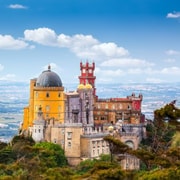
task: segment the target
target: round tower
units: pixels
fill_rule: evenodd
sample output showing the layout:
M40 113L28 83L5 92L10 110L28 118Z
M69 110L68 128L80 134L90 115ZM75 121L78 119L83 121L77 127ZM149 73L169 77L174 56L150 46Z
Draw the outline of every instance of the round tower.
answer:
M48 70L43 71L39 76L37 79L31 80L30 93L30 97L29 106L24 109L24 116L23 129L26 129L34 124L34 121L38 112L39 107L41 107L44 115L44 119L46 120L52 118L56 119L57 120L62 123L64 122L64 111L65 113L64 100L65 96L64 95L64 88L62 84L62 82L59 76L55 72L51 71L51 67L49 66L48 65Z

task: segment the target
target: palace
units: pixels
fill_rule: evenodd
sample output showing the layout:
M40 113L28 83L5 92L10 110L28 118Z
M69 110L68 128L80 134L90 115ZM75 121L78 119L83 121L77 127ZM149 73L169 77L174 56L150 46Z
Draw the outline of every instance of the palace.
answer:
M125 98L117 98L101 99L96 95L95 78L94 73L95 67L95 63L89 64L87 61L84 65L81 61L80 66L81 74L79 77L79 84L77 89L72 92L65 92L61 79L55 72L51 71L51 67L49 65L47 70L42 72L37 79L30 79L30 94L29 105L24 108L24 117L22 127L22 132L25 134L31 134L33 138L36 142L46 141L60 144L64 151L70 165L76 165L85 159L92 159L97 158L102 154L110 154L109 144L103 140L104 137L112 133L123 142L127 144L133 149L137 149L141 140L145 135L144 116L141 112L141 103L143 98L141 94L136 97L133 92L132 95ZM139 159L136 158L129 155L121 160L122 169L139 169Z

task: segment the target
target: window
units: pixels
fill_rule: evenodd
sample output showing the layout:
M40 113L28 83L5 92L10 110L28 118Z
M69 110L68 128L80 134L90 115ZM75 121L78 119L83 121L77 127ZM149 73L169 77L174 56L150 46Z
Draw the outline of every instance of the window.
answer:
M67 139L72 139L72 132L67 132Z
M131 110L131 104L130 106L129 104L127 109L130 110Z
M68 142L68 146L70 149L71 145L71 142Z
M101 116L101 120L105 120L106 118L103 116Z
M61 97L61 93L59 91L58 96L59 97Z
M119 109L122 109L122 104L119 104Z
M61 106L58 106L58 111L61 111Z
M97 151L97 152L99 156L99 148Z
M48 104L46 107L46 111L49 111L50 110L50 106Z
M95 148L95 141L92 141L93 148Z
M108 109L108 104L107 105L106 103L105 108Z
M134 149L134 143L131 141L127 141L124 143L130 147L130 148Z
M46 97L49 97L50 96L48 91L46 94Z
M39 130L39 134L41 132L40 128Z
M97 147L100 147L100 141L97 141Z

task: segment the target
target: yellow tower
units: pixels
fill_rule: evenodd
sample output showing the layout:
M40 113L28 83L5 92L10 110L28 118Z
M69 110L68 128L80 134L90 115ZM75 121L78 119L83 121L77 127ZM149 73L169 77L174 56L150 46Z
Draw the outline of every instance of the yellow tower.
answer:
M36 119L39 108L41 108L44 116L44 119L47 120L51 118L57 119L60 123L64 123L65 101L64 88L62 85L61 79L60 78L55 72L51 71L51 67L49 66L48 65L48 70L42 72L38 78L36 79L32 79L30 82L30 97L29 104L28 106L24 108L24 112L23 129L24 130L33 125L33 121Z

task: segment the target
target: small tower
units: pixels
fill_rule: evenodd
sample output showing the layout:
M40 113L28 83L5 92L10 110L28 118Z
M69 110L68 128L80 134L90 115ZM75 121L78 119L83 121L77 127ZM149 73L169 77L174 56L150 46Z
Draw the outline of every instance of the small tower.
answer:
M36 142L40 142L44 140L45 123L46 122L43 117L42 107L40 106L39 106L36 120L34 120L32 130L32 137Z
M89 64L89 62L86 62L86 64L83 64L81 61L80 65L81 75L79 77L79 83L84 85L89 84L92 86L93 90L93 95L96 96L95 80L96 78L94 75L95 65L94 61L92 64Z

